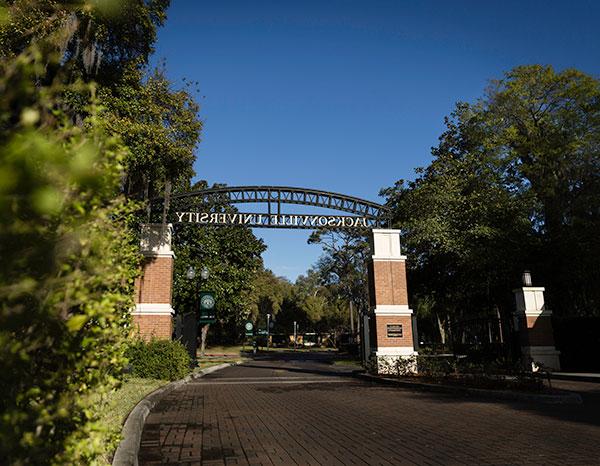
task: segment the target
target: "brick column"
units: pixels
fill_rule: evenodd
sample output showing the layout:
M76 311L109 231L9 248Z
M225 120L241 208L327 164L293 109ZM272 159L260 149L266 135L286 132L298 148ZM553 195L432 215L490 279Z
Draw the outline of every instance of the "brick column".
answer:
M407 258L400 253L400 230L374 229L371 238L372 257L368 265L371 320L370 338L371 350L371 357L377 360L378 372L385 372L385 364L392 364L400 358L417 355L413 344L412 311L408 306L408 297L405 262Z
M551 316L552 312L545 308L544 293L545 287L522 286L524 287L513 290L516 300L516 310L515 315L518 327L521 350L524 362L528 367L531 361L533 371L537 370L536 362L554 370L560 370L559 352L555 347ZM526 279L530 281L530 276Z
M173 308L171 307L173 266L174 254L171 248L172 225L146 224L141 227L141 249L144 256L142 275L135 282L135 298L136 306L132 314L134 325L142 338L147 339L154 337L160 339L172 339L172 320Z

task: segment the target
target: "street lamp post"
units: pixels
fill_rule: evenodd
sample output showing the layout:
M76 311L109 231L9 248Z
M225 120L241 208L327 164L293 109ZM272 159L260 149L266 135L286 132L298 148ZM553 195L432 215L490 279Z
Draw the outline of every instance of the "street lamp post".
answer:
M194 361L196 360L197 338L198 333L197 330L197 319L196 317L199 305L198 298L198 285L195 281L194 292L194 311L184 313L183 318L183 342L187 349L190 356ZM186 273L187 280L194 281L196 275L196 271L194 267L190 266Z
M269 349L269 343L270 325L270 319L271 315L269 312L267 315L267 352Z
M203 358L206 344L206 339L210 324L205 322L202 328L201 333L201 345L200 356ZM201 279L206 282L208 279L210 274L209 269L204 265L200 273Z
M297 349L297 322L295 321L293 322L294 330L294 351L298 350Z

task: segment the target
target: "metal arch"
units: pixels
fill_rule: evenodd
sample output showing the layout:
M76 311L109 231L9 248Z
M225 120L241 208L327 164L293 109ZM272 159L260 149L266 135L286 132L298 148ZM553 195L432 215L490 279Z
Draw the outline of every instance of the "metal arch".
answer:
M382 221L386 221L389 216L389 210L384 205L358 198L337 193L304 188L280 186L234 186L228 187L210 188L171 196L172 201L189 198L198 198L203 202L207 202L216 197L220 197L221 201L225 200L229 203L269 203L269 208L271 203L277 204L279 210L280 203L314 206L347 212ZM159 198L154 201L163 200Z

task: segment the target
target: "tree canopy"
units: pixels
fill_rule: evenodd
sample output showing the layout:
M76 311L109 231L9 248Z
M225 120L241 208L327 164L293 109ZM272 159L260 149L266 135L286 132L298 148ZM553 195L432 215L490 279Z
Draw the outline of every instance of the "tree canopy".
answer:
M549 305L559 314L589 314L598 312L598 269L594 265L600 257L600 243L593 231L599 231L600 198L599 171L600 104L598 80L572 69L557 73L550 67L534 65L518 67L507 73L504 78L492 82L484 97L472 104L458 103L452 115L445 120L446 128L437 147L432 149L433 160L429 166L418 169L415 181L400 180L395 186L382 191L394 213L394 223L404 231L404 247L409 250L410 280L415 307L436 314L441 321L470 314L484 315L499 309L508 315L513 306L511 293L524 269L531 269L538 282L548 286Z
M0 4L0 250L3 260L0 282L1 399L0 460L3 464L89 464L116 444L118 432L97 422L103 394L116 387L123 375L125 344L131 332L130 311L133 305L133 282L139 271L140 258L136 226L144 211L132 198L147 198L170 187L188 186L201 127L196 104L185 89L174 90L161 71L151 74L146 67L158 27L163 23L168 2L135 0L117 1L83 1L16 0Z

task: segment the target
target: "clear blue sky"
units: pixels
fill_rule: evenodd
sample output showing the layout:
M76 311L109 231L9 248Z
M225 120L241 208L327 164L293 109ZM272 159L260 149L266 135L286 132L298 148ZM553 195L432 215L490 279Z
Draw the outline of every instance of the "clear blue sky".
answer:
M174 0L165 27L160 30L154 60L165 59L169 77L179 86L183 77L199 82L197 97L205 127L195 168L199 178L230 185L259 184L299 186L335 191L381 202L378 191L402 178L414 178L414 168L428 163L431 149L443 129L443 120L458 100L473 101L483 93L489 79L501 77L502 73L520 64L550 64L559 69L575 67L598 77L600 58L600 1L415 1L306 1L196 1ZM308 231L280 230L254 230L270 247L263 257L268 268L292 279L304 272L321 254L320 246L306 245Z

